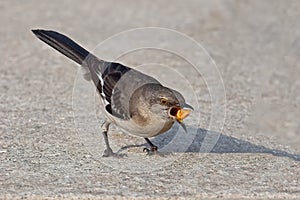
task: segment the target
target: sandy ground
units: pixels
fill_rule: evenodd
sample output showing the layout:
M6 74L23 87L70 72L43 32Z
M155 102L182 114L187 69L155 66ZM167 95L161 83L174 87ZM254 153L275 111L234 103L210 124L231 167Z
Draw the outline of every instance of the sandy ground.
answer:
M63 198L84 199L161 199L238 198L273 198L300 199L300 68L299 64L300 40L300 1L243 0L229 1L88 1L83 4L79 1L54 1L1 1L0 6L0 58L0 199L20 198L41 199L59 199ZM143 139L126 135L114 126L109 133L113 149L128 156L122 159L102 158L103 146L100 125L103 121L94 92L89 83L82 83L75 64L36 39L31 32L34 27L57 30L70 36L88 49L94 49L99 57L110 60L114 59L153 75L162 82L181 91L196 109L187 121L189 134L185 134L177 125L166 134L152 139L164 152L163 156L147 156L142 151L145 144ZM160 29L140 29L147 32L130 32L112 39L112 43L103 43L108 38L123 31L145 27L161 27L177 31L185 35L178 40L176 32L168 31L165 36ZM178 54L158 49L135 49L142 44L151 45L156 42L155 47L180 49ZM203 46L215 62L216 67L202 49L195 50L187 44L192 39ZM195 72L188 61L195 61L200 68L200 74Z

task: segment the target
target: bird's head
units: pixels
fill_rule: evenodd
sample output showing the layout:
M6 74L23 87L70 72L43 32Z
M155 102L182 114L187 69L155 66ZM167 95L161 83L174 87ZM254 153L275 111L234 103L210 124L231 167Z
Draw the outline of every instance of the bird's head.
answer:
M145 108L150 111L150 114L165 121L177 121L183 128L186 131L185 125L183 121L190 113L193 109L192 106L188 105L185 101L184 97L177 91L168 88L158 84L148 84L139 88L143 94L138 96L143 99L140 99L136 102L141 102L145 105L138 105Z

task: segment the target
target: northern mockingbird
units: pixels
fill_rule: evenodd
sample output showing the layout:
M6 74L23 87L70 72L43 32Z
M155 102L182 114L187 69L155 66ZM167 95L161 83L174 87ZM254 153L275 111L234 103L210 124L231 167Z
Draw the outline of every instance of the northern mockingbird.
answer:
M115 62L108 62L101 60L77 44L72 40L66 36L54 31L46 30L32 30L35 35L41 40L71 59L82 66L85 72L83 77L87 80L92 80L96 87L101 100L101 111L106 115L106 120L102 127L106 148L103 156L117 156L110 147L107 134L111 122L121 128L124 132L138 136L143 137L150 146L150 149L144 149L149 153L157 152L157 147L147 138L159 135L169 130L176 121L187 131L182 119L187 117L193 109L190 105L186 104L183 96L178 92L172 89L165 87L158 81L154 78L131 68Z

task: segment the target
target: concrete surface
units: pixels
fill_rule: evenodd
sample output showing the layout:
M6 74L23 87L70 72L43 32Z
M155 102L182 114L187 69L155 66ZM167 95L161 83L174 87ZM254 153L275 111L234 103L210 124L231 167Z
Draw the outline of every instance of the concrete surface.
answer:
M300 199L300 79L299 53L300 49L300 1L245 0L227 1L89 1L55 1L1 1L0 6L0 18L1 22L0 37L1 64L0 71L0 199L63 199L174 199L253 198ZM57 30L70 36L88 49L93 49L101 42L115 34L129 29L151 27L169 28L185 34L203 45L215 61L223 81L226 94L226 101L219 104L227 107L224 128L210 126L210 115L212 102L205 81L216 77L190 77L190 83L195 93L201 99L194 114L186 121L190 134L181 133L177 126L167 133L152 140L164 149L165 154L147 157L142 151L145 144L143 139L122 134L116 127L112 127L110 137L113 149L128 156L122 159L101 158L103 143L99 127L90 126L89 121L103 122L101 114L92 113L91 117L74 112L74 95L78 90L81 98L89 97L84 88L76 87L77 68L75 64L37 40L30 31L33 27ZM186 93L187 99L195 103L187 89L178 82L161 68L151 68L150 63L158 63L180 69L190 74L187 62L171 54L148 50L142 50L118 59L124 63L134 67L145 63L149 63L149 73L156 74L161 81L175 84L175 88ZM218 139L210 152L200 150L207 144L206 138ZM131 41L114 47L120 49L131 45ZM82 131L79 121L89 125ZM170 38L171 44L179 44L177 40ZM186 49L187 54L193 57L194 53ZM110 49L100 49L105 52L111 54ZM104 55L96 54L103 58L110 58ZM210 91L218 95L219 91ZM97 110L97 102L93 110ZM200 126L196 125L200 118ZM175 137L175 130L179 130Z

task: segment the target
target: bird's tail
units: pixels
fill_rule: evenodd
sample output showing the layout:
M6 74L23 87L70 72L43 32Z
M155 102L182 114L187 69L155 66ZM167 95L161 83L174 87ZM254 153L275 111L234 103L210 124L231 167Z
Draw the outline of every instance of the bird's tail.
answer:
M37 29L31 31L41 40L60 52L74 61L81 65L85 59L89 54L90 53L72 40L66 36L54 31Z

